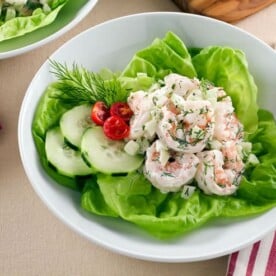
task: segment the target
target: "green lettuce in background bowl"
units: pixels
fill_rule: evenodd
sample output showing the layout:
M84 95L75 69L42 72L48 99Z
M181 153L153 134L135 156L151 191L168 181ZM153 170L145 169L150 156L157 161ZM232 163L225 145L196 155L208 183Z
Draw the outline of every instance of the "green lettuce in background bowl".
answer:
M49 13L44 13L41 9L37 9L32 16L24 17L18 17L10 20L1 25L0 26L0 59L4 59L24 53L43 45L57 38L65 33L78 24L93 8L96 4L97 0L58 0L54 2L56 7Z
M57 51L50 59L69 64L77 63L95 72L106 66L113 71L122 71L121 80L128 88L141 86L137 78L137 72L146 72L148 77L145 86L171 72L206 78L218 85L222 85L231 96L237 109L240 120L244 123L249 139L253 144L254 151L261 161L261 165L248 171L236 196L228 197L207 196L198 191L188 200L183 200L179 193L162 194L140 175L133 173L126 176L113 176L100 174L86 182L82 182L61 178L47 167L43 153L44 134L47 129L57 123L60 115L70 107L50 98L51 89L55 90L55 85L51 85L45 94L45 89L55 80L50 73L50 62L45 62L28 89L21 111L19 125L19 143L23 165L34 188L43 200L61 219L78 232L95 242L126 255L144 259L171 262L198 260L224 255L255 241L275 227L275 170L275 123L272 112L262 110L264 108L276 112L271 103L274 95L276 64L276 56L272 49L255 38L227 24L199 16L174 13L148 13L121 18L99 25L78 36ZM179 236L165 241L158 240L147 235L137 227L119 218L135 223L157 237L165 238ZM74 191L57 184L53 179L74 189ZM261 58L256 56L256 51L261 52ZM82 208L97 215L86 213ZM181 39L174 37L173 33L178 35Z
M51 3L50 4L51 11L46 12L41 8L37 8L33 11L31 15L25 16L21 16L15 17L4 22L0 26L0 42L20 36L21 36L50 24L55 20L58 14L62 8L69 0L58 0Z

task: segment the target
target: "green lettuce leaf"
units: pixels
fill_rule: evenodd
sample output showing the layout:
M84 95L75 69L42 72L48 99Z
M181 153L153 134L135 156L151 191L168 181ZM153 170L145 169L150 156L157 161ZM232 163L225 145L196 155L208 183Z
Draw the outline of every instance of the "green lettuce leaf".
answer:
M51 9L54 9L68 1L69 0L52 0L50 4Z
M254 132L257 128L258 120L257 113L258 109L257 102L257 87L252 76L249 71L247 61L244 53L238 50L227 47L212 46L203 49L200 53L194 56L192 60L198 74L198 77L206 79L212 82L217 86L221 86L232 99L236 114L239 119L243 124L246 131L250 133Z
M62 114L68 109L74 107L64 103L53 97L57 93L59 93L58 87L58 83L53 83L48 86L46 90L40 100L35 113L32 126L32 130L39 136L44 139L46 134L47 130L58 125L59 124L59 120Z
M125 69L122 73L122 76L131 77L136 77L138 73L144 72L149 76L157 79L161 79L165 76L171 72L175 72L192 78L197 75L194 66L193 66L191 57L188 50L183 42L172 32L168 32L163 39L156 38L151 45L137 52L132 59Z
M0 42L6 40L21 36L34 31L50 24L55 20L58 14L62 8L69 0L59 0L53 2L52 5L53 10L49 13L46 14L41 8L36 9L30 16L22 17L16 17L7 21L0 26Z
M119 80L120 80L122 88L129 92L141 90L145 90L146 91L155 83L155 79L152 77L150 77L146 74L144 74L138 73L136 77L132 77L120 76Z
M133 173L126 176L121 176L99 175L97 183L106 204L110 208L120 217L141 227L153 235L159 238L163 238L173 237L198 227L214 216L219 213L218 211L221 207L217 205L217 201L209 202L208 198L202 200L200 192L194 193L190 200L183 200L179 193L164 194L154 187L145 179L143 175L137 173ZM91 200L87 201L88 195L92 191L89 189L84 191L82 198L82 207L89 212L95 213L94 210L102 199Z
M118 217L118 213L108 205L97 183L96 177L92 176L91 178L86 181L84 189L82 194L81 201L81 205L83 209L87 210L92 213L103 216Z
M275 121L273 116L270 112L263 110L258 111L259 118L259 122L257 131L253 134L249 136L249 140L253 143L253 148L257 148L256 154L260 160L260 164L255 167L247 177L243 180L241 185L238 191L238 195L243 198L251 201L257 204L262 205L272 203L270 204L275 204L276 196L276 132Z

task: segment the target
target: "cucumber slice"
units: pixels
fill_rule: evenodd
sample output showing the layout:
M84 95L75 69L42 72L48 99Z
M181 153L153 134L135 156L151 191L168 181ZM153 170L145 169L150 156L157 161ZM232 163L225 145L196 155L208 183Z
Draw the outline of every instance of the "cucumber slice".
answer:
M74 150L70 147L64 142L64 138L61 132L59 126L50 130L46 132L45 146L46 156L48 160L57 170L61 174L71 177L88 175L92 173L92 169L88 167L88 166L84 161L81 155L81 152Z
M78 148L80 148L81 142L81 138L85 130L89 127L93 126L93 123L90 117L91 110L91 106L86 104L78 106L77 106L69 110L63 114L60 120L60 128L63 135L68 142Z
M126 153L124 149L125 143L122 141L117 141L111 140L105 136L103 132L102 127L96 126L90 128L86 130L82 138L81 149L83 156L92 167L101 172L109 174L114 173L125 173L133 171L137 169L142 165L143 161L143 155L136 155L132 156Z

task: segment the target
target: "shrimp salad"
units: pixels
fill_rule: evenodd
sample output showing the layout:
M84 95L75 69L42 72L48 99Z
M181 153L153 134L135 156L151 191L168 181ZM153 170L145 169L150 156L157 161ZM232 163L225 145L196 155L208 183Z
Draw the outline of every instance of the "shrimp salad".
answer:
M182 40L172 32L168 32L163 38L157 38L148 46L136 52L120 73L107 70L94 72L79 65L68 66L55 61L50 61L51 71L56 77L56 81L49 84L37 107L32 126L33 137L43 169L59 184L70 188L80 193L80 206L86 211L96 215L121 218L138 226L155 236L161 238L170 238L197 228L215 218L226 218L243 217L262 213L276 206L276 126L273 114L269 111L260 108L257 103L258 88L250 72L245 54L240 50L225 46L209 46L205 48L187 48ZM262 89L260 96L266 91Z
M162 84L147 91L138 91L131 93L128 99L128 103L134 114L130 121L130 133L129 138L132 144L137 143L137 152L146 154L143 172L146 178L157 188L163 192L174 192L182 190L187 191L187 187L194 184L206 194L227 195L233 194L237 190L246 162L251 144L244 141L244 133L243 126L236 117L231 99L221 87L216 87L206 80L201 81L195 78L192 79L173 73L166 76Z

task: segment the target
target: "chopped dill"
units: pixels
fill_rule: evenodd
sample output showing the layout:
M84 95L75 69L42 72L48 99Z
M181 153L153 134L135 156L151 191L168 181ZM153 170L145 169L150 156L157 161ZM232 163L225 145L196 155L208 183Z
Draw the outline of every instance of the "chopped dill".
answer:
M161 176L165 177L165 176L174 178L175 177L172 173L164 171L164 173L163 171Z
M200 89L204 94L205 96L207 92L207 90L208 90L214 85L209 81L203 78L202 78L200 82Z

